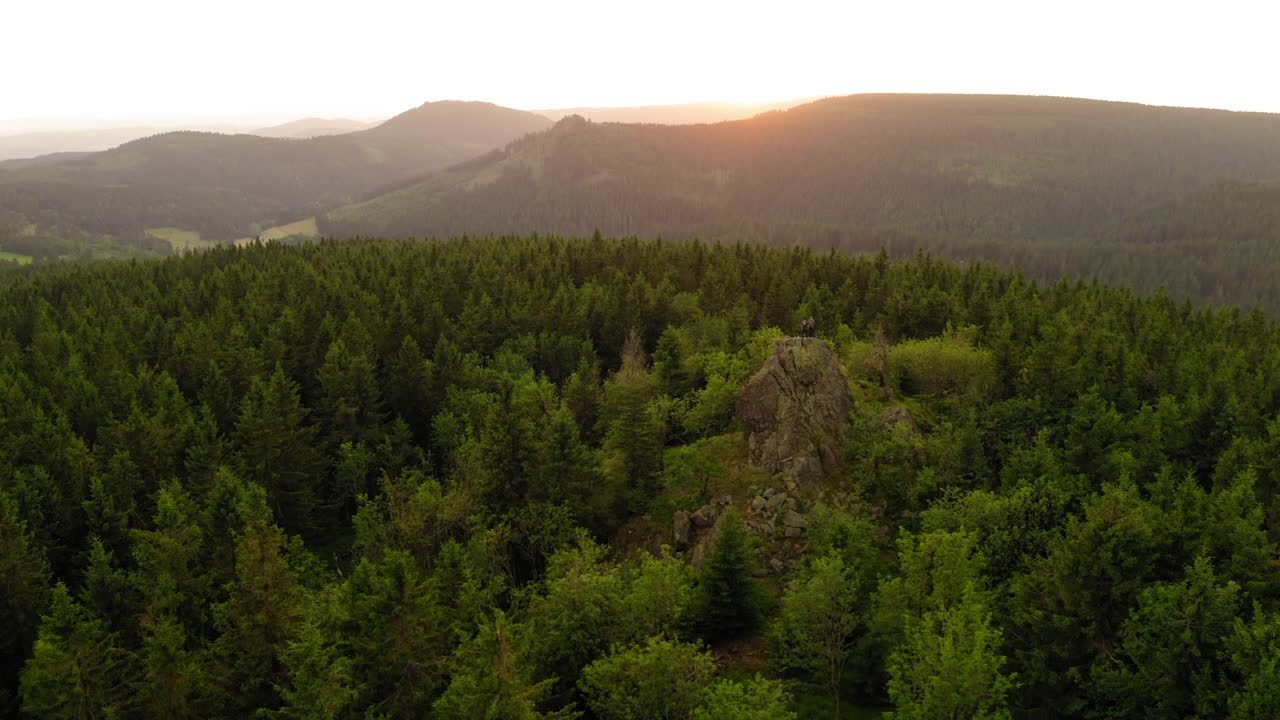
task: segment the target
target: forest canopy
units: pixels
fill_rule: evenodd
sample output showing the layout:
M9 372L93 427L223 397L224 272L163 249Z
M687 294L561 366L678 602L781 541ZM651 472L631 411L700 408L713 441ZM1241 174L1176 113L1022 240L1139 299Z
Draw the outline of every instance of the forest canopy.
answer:
M222 248L165 260L13 269L0 289L0 646L0 714L39 717L819 718L891 709L893 718L1275 717L1280 710L1280 326L1259 312L1207 308L1089 281L1043 285L988 265L695 242L504 237L427 242L367 240ZM734 400L777 342L810 317L846 372L854 409L833 471L806 494L750 469ZM783 561L768 554L757 508L783 496L779 513L804 511ZM673 519L724 507L699 561L672 542Z
M1280 268L1275 182L1280 181L1280 116L1063 98L985 95L868 94L826 99L745 120L707 125L666 126L591 122L571 115L551 129L516 140L504 151L435 173L421 182L353 205L328 210L317 218L326 236L447 237L459 234L546 232L688 238L873 253L885 248L893 257L910 258L918 249L959 260L992 262L1052 283L1062 277L1093 277L1151 292L1163 287L1175 297L1280 310L1280 291L1271 279Z

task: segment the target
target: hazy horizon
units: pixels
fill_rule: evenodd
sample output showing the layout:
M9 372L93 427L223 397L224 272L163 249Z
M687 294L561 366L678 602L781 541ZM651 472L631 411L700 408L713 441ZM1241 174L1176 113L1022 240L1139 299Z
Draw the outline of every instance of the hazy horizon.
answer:
M486 102L503 105L483 98L433 98L408 105L391 113L375 116L361 116L354 114L312 113L282 113L266 115L247 113L229 113L221 115L166 116L106 118L61 116L0 119L0 134L6 135L85 131L109 128L140 128L161 130L178 126L245 131L308 119L331 120L349 120L377 123L425 103L442 102ZM587 109L618 110L652 108L693 108L715 106L748 110L756 107L782 105L791 106L813 101L828 96L809 96L790 98L773 98L758 102L733 102L712 98L698 101L636 105L604 105L574 104L552 107L508 107L538 114L562 115L566 112Z
M1070 5L1070 12L1005 0L958 4L934 0L889 6L803 1L782 11L770 4L715 1L692 5L668 0L625 9L576 0L533 5L495 2L412 9L384 0L359 5L237 0L196 8L151 0L104 4L75 0L52 0L9 8L10 27L33 30L14 33L0 48L0 65L26 71L10 74L5 103L0 104L0 128L11 131L53 128L241 122L251 126L308 117L382 118L435 99L477 99L519 109L652 106L707 102L751 103L869 92L928 92L1060 96L1246 111L1280 112L1280 87L1269 81L1271 11L1247 0L1225 0L1209 10L1193 3L1084 1ZM57 30L58 50L49 52L49 31Z

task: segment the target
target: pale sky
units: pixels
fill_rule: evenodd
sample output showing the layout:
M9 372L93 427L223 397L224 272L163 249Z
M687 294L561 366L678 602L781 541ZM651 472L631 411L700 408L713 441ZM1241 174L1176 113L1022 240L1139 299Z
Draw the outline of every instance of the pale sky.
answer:
M1163 104L1280 112L1279 4L1273 0L1070 0L849 0L845 2L804 0L526 0L515 2L472 0L217 0L0 0L0 127L53 125L58 118L93 123L327 116L381 118L434 99L477 99L525 109L718 101L748 102L864 92L974 92L1077 96Z

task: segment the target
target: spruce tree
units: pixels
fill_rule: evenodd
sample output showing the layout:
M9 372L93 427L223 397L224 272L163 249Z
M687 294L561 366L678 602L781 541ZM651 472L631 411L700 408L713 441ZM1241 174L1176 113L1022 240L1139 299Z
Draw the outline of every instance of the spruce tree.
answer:
M103 623L91 617L72 597L64 584L60 583L53 590L48 613L43 616L37 640L21 675L22 713L28 716L64 720L85 720L117 716L126 710L130 698L125 679L133 675L130 671L131 657L118 644L116 636L108 632Z
M316 450L316 428L305 424L309 411L302 404L298 385L287 377L278 365L269 379L254 378L249 392L242 402L235 437L240 448L241 464L245 477L265 488L277 519L286 530L293 532L308 530L313 527L313 516L318 500L315 489L320 486L324 467L324 457Z
M18 674L23 662L30 652L45 604L50 580L48 567L42 552L35 544L24 522L19 519L16 504L4 493L0 491L0 629L0 716L8 716L15 710Z
M713 640L736 637L755 628L759 619L755 595L755 582L751 575L747 535L740 517L730 510L720 521L719 533L702 570L703 614L704 633L708 639Z

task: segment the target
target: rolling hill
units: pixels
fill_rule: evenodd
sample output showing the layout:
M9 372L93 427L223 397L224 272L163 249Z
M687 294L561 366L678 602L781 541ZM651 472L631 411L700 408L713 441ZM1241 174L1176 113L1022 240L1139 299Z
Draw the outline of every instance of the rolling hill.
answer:
M571 115L579 115L589 120L600 122L644 123L661 124L687 124L710 123L749 118L768 111L783 110L818 99L810 98L762 103L707 102L666 105L623 107L581 107L540 110L532 111L556 121Z
M9 213L8 230L0 223L0 248L36 255L65 254L66 248L48 240L77 235L108 236L117 242L144 237L148 228L177 228L197 232L207 240L227 240L315 214L319 210L359 198L374 189L467 159L551 124L541 116L484 103L430 102L365 131L303 140L195 132L173 132L137 140L105 152L13 164L0 169L0 210Z
M0 162L16 159L27 159L56 153L79 152L98 152L147 136L183 129L175 126L123 126L99 128L73 128L53 130L6 132L0 135ZM238 129L225 124L185 128L221 132L234 132Z
M1071 99L1010 96L862 95L827 99L749 119L709 125L673 126L594 123L573 115L502 150L441 171L412 186L321 215L318 229L325 235L449 236L464 233L553 232L579 234L693 236L862 251L886 247L899 255L924 248L954 257L987 259L1020 266L1038 277L1097 274L1147 290L1164 284L1179 295L1280 307L1265 270L1280 264L1280 239L1271 225L1265 243L1250 235L1251 255L1237 257L1239 238L1209 237L1188 221L1158 228L1166 208L1183 207L1198 217L1231 212L1204 206L1225 203L1251 185L1280 178L1280 116ZM1196 262L1189 275L1181 257L1161 250L1176 246Z

